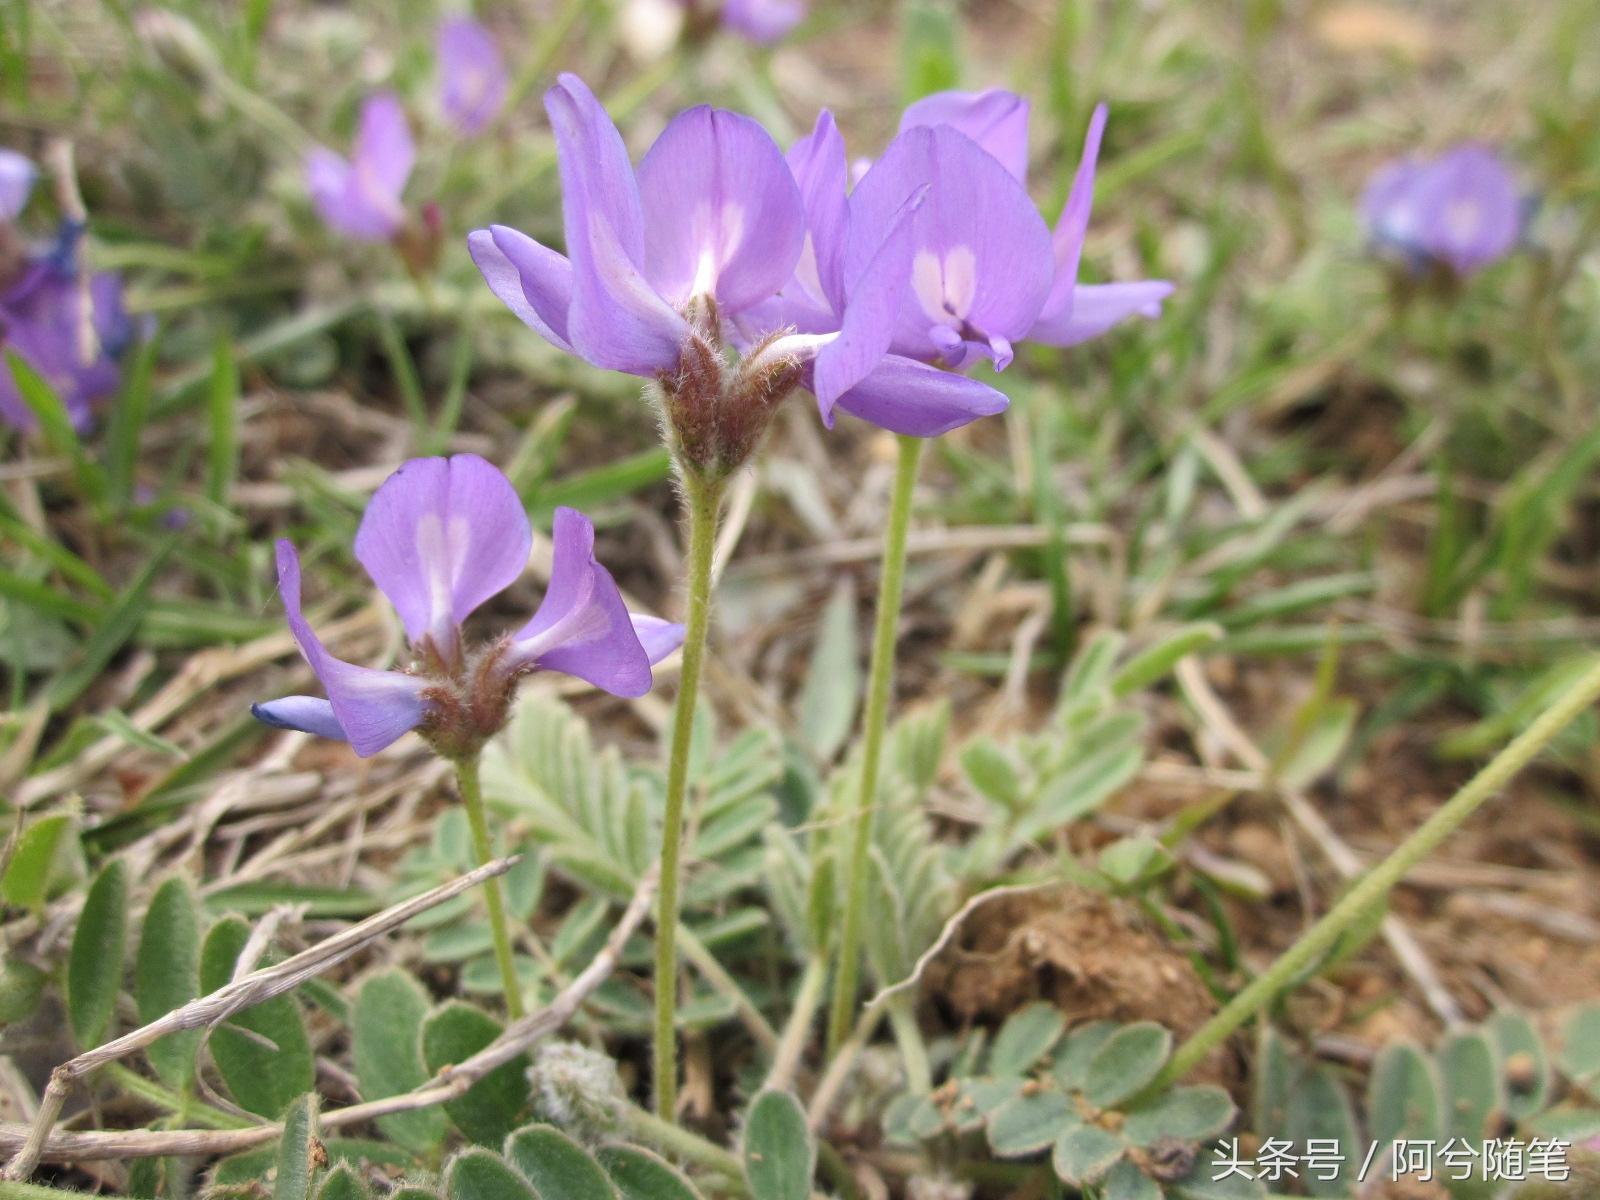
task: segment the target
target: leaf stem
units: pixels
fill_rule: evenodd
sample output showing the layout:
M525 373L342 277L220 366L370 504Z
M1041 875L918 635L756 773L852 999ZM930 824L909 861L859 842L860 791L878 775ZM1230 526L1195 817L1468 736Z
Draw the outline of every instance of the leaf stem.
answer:
M1321 958L1416 866L1519 772L1573 720L1600 697L1600 662L1598 658L1571 686L1400 845L1356 882L1340 901L1283 953L1276 962L1237 994L1221 1011L1186 1040L1141 1096L1153 1096L1185 1076L1213 1050Z
M858 985L873 809L891 694L913 492L923 447L923 440L900 434L898 459L885 536L883 562L869 675L859 785L852 821L850 856L847 869L845 906L833 997L828 1024L827 1047L830 1058L849 1036Z
M521 985L516 973L506 915L501 881L496 875L483 880L484 896L489 919L495 956L499 970L508 1016L513 1020L521 1018L525 1011L521 996ZM456 761L457 784L468 816L477 864L482 867L493 861L494 857L484 809L479 778L479 755L474 753Z
M724 484L720 481L706 481L684 470L682 478L688 516L686 629L669 751L656 926L654 1069L655 1113L670 1123L676 1107L677 1065L675 1022L677 994L677 934L680 911L680 859L692 733L709 627L716 528Z

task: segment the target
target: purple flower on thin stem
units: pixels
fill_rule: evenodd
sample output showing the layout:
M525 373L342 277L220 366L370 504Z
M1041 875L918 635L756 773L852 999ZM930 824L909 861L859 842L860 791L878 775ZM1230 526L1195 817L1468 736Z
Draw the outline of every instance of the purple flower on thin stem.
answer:
M501 111L508 93L509 81L499 46L491 32L481 23L469 17L452 17L439 24L436 40L440 108L452 125L463 135L471 136L482 132Z
M800 330L775 300L807 253L833 259L842 227L817 233L810 203L771 136L749 117L703 106L681 113L671 121L634 171L614 124L581 79L566 74L545 98L558 143L567 252L565 256L504 225L476 231L468 239L473 257L491 288L516 315L553 344L597 366L652 378L659 386L680 463L710 475L724 475L749 456L777 404L803 379L813 389L825 414L882 370L903 377L911 367L885 359L897 295L909 265L911 219L929 189L910 187L849 271L829 270L807 326ZM727 340L746 352L738 364L729 365L722 351ZM912 370L903 388L930 386ZM814 241L829 238L826 250L808 249L808 227Z
M0 222L14 221L26 206L38 174L37 168L32 161L20 153L0 147Z
M82 278L77 265L76 246L82 227L67 227L53 245L33 255L14 278L0 284L0 419L18 429L33 429L37 419L22 397L4 352L15 353L47 383L61 400L74 427L82 431L91 424L94 405L116 391L120 379L119 356L140 332L124 308L120 277L106 271Z
M401 197L414 165L415 152L410 129L398 97L390 92L379 92L362 103L352 154L348 159L321 145L308 152L305 164L308 191L322 219L337 232L357 241L387 241L399 234L407 218Z
M468 615L517 579L526 565L532 534L521 503L507 477L479 456L415 459L398 469L373 495L356 535L354 552L372 580L395 607L417 661L413 670L380 670L344 662L329 653L302 614L299 554L287 539L277 543L278 582L294 637L328 697L291 696L253 706L253 714L266 723L348 741L363 758L382 750L410 730L418 729L438 751L456 759L471 754L504 723L518 679L542 668L572 675L619 696L642 696L652 685L652 667L682 642L682 627L627 611L612 576L594 559L594 526L574 509L558 508L553 525L553 565L546 597L530 621L515 633L469 651L463 644L461 626Z
M1511 170L1493 149L1468 142L1433 160L1398 159L1381 169L1370 182L1360 205L1371 238L1378 247L1396 255L1415 273L1440 265L1461 278L1505 256L1517 245L1524 224L1525 204Z

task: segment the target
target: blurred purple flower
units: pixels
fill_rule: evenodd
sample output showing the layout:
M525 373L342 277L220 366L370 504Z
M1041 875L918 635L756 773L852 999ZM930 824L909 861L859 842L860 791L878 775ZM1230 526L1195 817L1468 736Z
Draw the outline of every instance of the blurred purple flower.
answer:
M782 39L804 18L806 10L803 0L724 0L721 15L722 24L753 42L762 45L770 45Z
M482 132L499 113L507 98L509 82L499 47L492 33L481 23L469 17L453 17L442 22L438 29L436 43L440 108L459 133L470 136Z
M9 222L14 221L26 206L38 174L37 169L32 161L20 153L0 147L0 221Z
M399 233L407 218L401 197L413 167L415 154L411 133L399 98L390 92L380 92L368 98L362 105L352 155L348 159L321 145L310 150L304 162L308 191L320 215L331 228L352 239L362 241L387 241Z
M0 292L0 419L18 429L31 429L37 421L32 410L24 403L9 364L3 360L3 352L15 353L56 392L76 429L89 427L94 404L116 391L120 377L118 357L139 332L123 306L121 279L111 272L93 274L84 284L76 265L76 243L82 229L68 227L51 247L32 258Z
M1374 175L1362 200L1362 213L1372 240L1381 248L1399 255L1414 270L1419 271L1431 264L1440 264L1463 277L1508 254L1520 238L1526 209L1512 170L1492 148L1468 142L1433 160L1402 159L1390 163Z
M849 270L830 271L805 328L781 338L795 322L775 300L810 250L811 199L764 128L748 117L702 105L675 116L634 171L617 129L587 86L566 74L545 98L557 139L567 248L565 257L505 225L473 232L468 241L473 256L490 287L518 317L553 344L601 367L657 379L692 410L668 421L692 442L702 428L727 450L711 456L724 466L752 446L751 429L726 430L744 414L701 412L731 394L754 396L787 391L803 365L825 414L884 364L896 297L909 265L911 215L928 189L910 186ZM726 330L748 354L735 380L725 382L718 348ZM827 217L844 202L841 143L837 206L818 196ZM831 252L843 231L841 224L825 231Z
M299 556L287 539L276 545L279 585L295 640L327 692L327 700L297 695L252 706L254 715L266 723L348 741L363 758L376 753L417 727L442 753L457 754L482 742L503 724L517 679L536 669L559 670L619 696L640 696L652 686L651 667L682 642L682 627L627 612L613 578L593 557L594 526L575 510L560 507L554 516L551 582L539 610L521 630L471 655L463 651L460 625L470 613L518 579L527 562L532 534L520 500L504 474L480 457L414 459L401 467L374 493L355 537L355 555L396 610L419 662L416 671L381 670L345 663L328 652L302 615Z

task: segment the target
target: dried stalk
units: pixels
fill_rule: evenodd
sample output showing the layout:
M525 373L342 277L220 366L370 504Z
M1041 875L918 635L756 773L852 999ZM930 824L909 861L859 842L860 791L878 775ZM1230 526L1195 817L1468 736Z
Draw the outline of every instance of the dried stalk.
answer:
M378 1117L442 1104L459 1096L494 1069L518 1057L538 1041L560 1029L616 968L624 945L643 921L655 893L654 874L643 879L600 953L545 1007L511 1024L488 1046L461 1062L447 1066L426 1084L411 1092L325 1111L319 1123L324 1130L356 1125ZM0 1151L22 1148L7 1169L7 1177L24 1179L41 1160L52 1163L141 1157L206 1156L233 1153L272 1141L282 1132L278 1122L240 1130L155 1130L52 1132L42 1115L31 1132L21 1125L0 1123ZM498 860L405 905L404 920L421 910L418 903L437 904L493 874L504 873L514 860ZM267 971L281 972L298 960L379 921L390 920L397 907ZM192 1026L165 1024L185 1010L179 1010L146 1029L163 1026L155 1036ZM55 1091L57 1079L72 1063L58 1068L49 1088ZM99 1054L136 1033L89 1054ZM215 1000L220 992L185 1007ZM255 997L264 1000L285 988ZM247 983L265 972L258 972L240 983ZM64 1089L55 1102L58 1112ZM241 986L230 984L225 993Z
M420 913L450 899L489 878L504 874L517 859L500 859L373 916L277 964L252 971L209 994L196 999L142 1027L84 1053L55 1068L29 1135L3 1172L6 1179L25 1179L33 1172L68 1093L78 1080L105 1064L119 1060L168 1035L183 1030L213 1027L233 1014L288 991L348 957Z

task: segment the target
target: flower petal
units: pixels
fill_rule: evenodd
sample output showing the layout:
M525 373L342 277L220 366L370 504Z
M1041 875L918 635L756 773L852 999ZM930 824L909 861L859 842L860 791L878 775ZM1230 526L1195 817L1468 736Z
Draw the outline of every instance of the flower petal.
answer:
M1428 169L1417 188L1416 201L1425 225L1420 233L1427 252L1465 275L1507 254L1516 244L1522 229L1524 211L1515 178L1500 157L1487 146L1467 143L1445 154Z
M508 90L508 77L498 44L493 35L483 24L469 17L452 17L441 22L436 35L440 108L459 132L469 136L481 132L497 116L505 101Z
M1138 315L1153 318L1160 315L1162 302L1174 291L1174 285L1166 281L1138 281L1097 285L1078 285L1074 292L1070 310L1058 317L1040 321L1028 334L1030 340L1056 346L1072 346L1099 336L1127 317Z
M724 0L721 17L723 24L755 43L765 45L778 41L789 32L805 17L805 5L799 0Z
M557 508L552 528L553 556L550 586L535 616L513 637L509 658L511 665L555 670L580 678L617 696L634 697L647 693L651 685L650 659L611 575L594 557L594 528L588 519L574 509Z
M806 236L796 268L796 281L811 299L831 304L835 311L842 311L844 300L841 271L848 217L849 171L845 144L829 109L820 110L812 133L794 143L785 158L800 192L806 223Z
M251 705L251 712L254 717L266 724L279 728L305 732L333 740L349 741L330 703L327 699L304 696L289 696L280 699Z
M1082 250L1091 213L1096 165L1107 117L1107 106L1099 103L1093 113L1073 183L1051 239L1055 270L1052 286L1040 314L1041 319L1059 317L1069 312L1078 275Z
M893 354L884 358L875 370L838 400L837 408L892 432L921 437L935 437L982 417L1001 413L1010 402L1003 393L974 379Z
M505 226L494 225L486 230L474 230L468 237L469 253L491 289L522 321L560 349L571 352L572 347L566 335L572 292L572 268L569 260L519 231Z
M38 174L37 168L32 161L20 153L0 147L0 221L14 221L27 203Z
M800 193L779 148L761 125L747 116L699 105L674 117L639 164L638 182L645 218L645 271L656 292L678 307L698 295L714 296L722 309L732 313L770 298L790 280L804 240L805 220Z
M596 98L578 77L566 73L544 99L556 135L568 255L573 269L572 299L567 335L576 352L596 366L649 376L674 367L688 329L686 322L647 282L642 271L645 253L643 223L638 187L621 137Z
M420 724L426 715L427 703L422 694L427 681L398 672L373 669L344 662L329 653L301 614L301 570L295 547L285 539L277 543L277 565L280 590L290 628L306 660L325 687L336 722L359 756L367 757L377 753Z
M381 197L397 205L414 166L415 152L411 132L400 100L393 92L383 91L370 96L362 105L351 161L364 187L372 190L375 198Z
M898 135L852 193L844 268L846 283L862 275L905 199L923 184L931 184L930 196L914 217L912 270L902 295L893 343L894 353L921 359L937 359L945 353L929 334L930 325L945 325L982 353L998 354L996 339L1013 342L1024 336L1037 317L1053 278L1050 234L1026 192L995 158L956 129L943 125L911 128Z
M377 489L367 507L354 542L355 555L395 607L413 644L431 636L445 654L455 652L460 624L476 607L514 582L526 566L532 534L520 499L504 473L477 455L414 459L401 466Z
M924 97L907 107L900 122L899 131L921 126L949 125L966 135L997 159L1020 182L1026 184L1028 161L1028 134L1029 104L1023 97L1004 89L995 88L980 92L946 91Z
M660 662L681 646L685 636L685 626L657 617L635 613L629 613L632 626L652 666Z
M825 424L832 425L831 411L839 396L866 377L888 352L912 257L912 238L916 214L927 200L930 188L925 185L908 198L892 221L878 249L861 274L852 284L843 314L839 335L819 350L813 376L813 387Z

